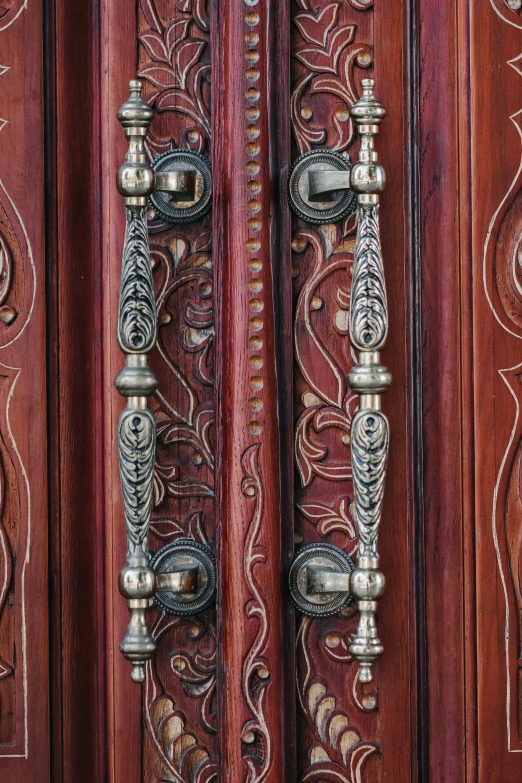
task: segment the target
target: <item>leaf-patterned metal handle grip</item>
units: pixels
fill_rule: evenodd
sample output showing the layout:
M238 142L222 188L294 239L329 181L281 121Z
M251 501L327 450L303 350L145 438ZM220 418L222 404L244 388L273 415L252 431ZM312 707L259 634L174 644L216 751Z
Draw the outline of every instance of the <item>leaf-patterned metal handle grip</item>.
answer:
M144 665L154 652L155 644L146 622L145 611L149 606L156 589L156 576L150 565L147 542L151 508L156 438L155 420L147 405L147 398L156 390L156 377L147 364L147 355L156 343L156 311L145 213L147 196L153 191L154 174L146 159L144 141L154 112L141 97L141 82L134 80L130 82L130 96L117 115L130 145L126 159L118 174L117 184L126 204L126 230L124 244L118 318L118 342L126 357L126 365L117 376L115 384L119 392L126 400L126 406L119 418L117 428L117 445L127 537L127 559L120 576L120 591L128 600L131 618L120 648L124 656L133 663L132 678L136 683L144 681Z
M381 365L379 352L386 340L388 325L388 312L378 218L379 196L385 185L384 169L377 163L377 154L374 149L374 137L386 112L373 94L374 80L365 78L362 82L363 94L351 109L351 115L357 127L361 141L359 159L351 171L351 186L357 197L358 222L352 279L350 310L350 336L353 346L358 352L358 363L350 373L348 379L351 389L360 395L358 410L352 422L351 447L356 519L359 537L357 565L351 575L350 584L352 595L356 598L359 615L358 627L349 651L360 664L360 682L372 681L371 666L383 651L378 635L376 622L377 600L384 591L384 576L379 570L378 535L382 511L389 438L388 420L381 410L381 396L391 385L391 374Z

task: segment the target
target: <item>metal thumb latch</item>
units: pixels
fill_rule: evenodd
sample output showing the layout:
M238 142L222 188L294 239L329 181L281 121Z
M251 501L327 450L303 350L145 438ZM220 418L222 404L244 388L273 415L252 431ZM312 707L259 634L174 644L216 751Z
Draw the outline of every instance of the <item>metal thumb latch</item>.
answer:
M379 567L378 537L383 505L384 489L389 443L389 423L381 408L381 398L391 384L391 375L380 361L380 351L386 340L388 328L388 313L378 215L379 195L385 184L385 175L374 147L374 138L386 113L384 107L374 98L374 79L363 79L363 94L350 111L360 139L359 160L352 167L348 159L329 151L314 151L298 157L290 175L289 188L290 206L303 219L319 223L331 222L347 215L347 193L356 200L358 222L353 264L350 304L350 341L359 358L348 377L350 388L359 395L359 406L351 425L351 456L354 492L355 519L359 537L357 563L348 578L331 572L332 566L323 558L323 563L313 564L314 552L303 546L296 555L290 574L290 591L298 608L308 614L321 615L321 611L313 606L324 589L330 597L331 605L335 609L334 597L341 603L337 610L354 598L359 614L358 626L349 648L352 655L360 664L360 682L372 681L371 666L383 652L376 625L377 600L383 593L385 582ZM310 569L321 565L321 573L311 573ZM303 561L307 568L306 578L302 576ZM331 546L338 556L345 553Z
M148 366L147 357L155 346L157 326L156 308L146 221L147 204L160 198L165 206L160 216L176 223L185 208L187 221L200 216L210 204L210 167L203 157L185 150L175 150L148 164L144 144L155 111L141 97L142 82L133 79L130 83L130 96L120 109L118 117L129 143L129 150L117 178L118 189L125 201L126 219L118 316L118 342L126 357L126 364L115 380L116 387L127 403L117 423L117 445L127 537L127 559L119 580L120 593L128 600L131 618L120 648L124 656L133 663L132 678L136 683L144 680L144 664L154 654L155 642L147 625L145 613L153 598L159 607L176 614L193 614L206 608L213 600L215 589L215 575L212 555L206 547L191 540L178 540L159 550L150 561L148 547L148 532L151 513L156 441L156 422L146 402L157 388L157 377Z

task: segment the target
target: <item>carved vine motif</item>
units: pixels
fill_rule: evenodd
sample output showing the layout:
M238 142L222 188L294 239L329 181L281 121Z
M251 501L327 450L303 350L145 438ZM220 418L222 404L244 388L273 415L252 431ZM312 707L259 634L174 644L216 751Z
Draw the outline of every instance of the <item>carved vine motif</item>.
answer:
M348 336L349 292L355 244L353 236L354 222L350 221L341 226L324 226L316 231L302 230L294 236L296 301L294 335L298 372L295 378L298 416L295 435L296 463L300 476L300 487L296 491L298 532L309 530L307 541L333 534L339 536L350 554L356 549L356 530L352 514L353 496L350 439L358 399L349 390L346 378L355 361ZM377 748L375 716L371 716L362 723L354 718L358 711L365 714L374 713L378 705L378 690L365 691L358 680L357 671L348 652L350 636L355 630L354 619L342 617L331 620L313 621L303 618L297 641L298 664L297 683L300 708L308 726L307 766L301 761L301 780L317 780L320 771L330 779L348 782L364 780L362 774L366 761ZM346 698L348 692L352 701L343 711L339 706ZM334 672L335 688L331 681Z
M186 698L201 701L200 723L208 734L216 734L215 692L216 680L216 639L214 625L205 619L185 618L174 618L161 614L151 632L156 641L170 651L163 663L150 662L145 693L146 720L157 754L152 771L156 781L174 781L178 783L209 783L217 778L217 767L215 759L211 758L206 747L200 744L195 733L188 728L185 713L177 708L173 699L162 690L161 684L165 677L158 669L166 667L178 681Z
M157 394L158 409L156 414L158 438L154 506L159 509L167 498L213 497L214 452L212 443L213 419L212 397L214 332L211 300L212 282L209 231L203 231L191 244L178 232L167 237L164 243L150 246L158 292L157 307L159 324L158 349L164 364L176 383L176 404L170 404L161 386ZM186 458L180 460L182 447Z
M210 217L192 226L178 226L175 231L156 220L149 220L148 231L157 234L150 246L158 320L157 352L154 369L158 377L158 389L153 406L157 430L157 446L150 531L153 549L177 538L191 538L212 545L214 533L213 358L214 341ZM151 782L206 783L216 779L215 744L215 621L211 610L200 619L177 619L158 614L152 633L158 646L155 661L148 666L144 709L148 731L143 778ZM139 74L145 85L145 97L158 111L148 136L147 149L151 158L175 147L186 147L208 155L210 135L210 84L209 19L205 0L138 0Z
M325 536L352 554L357 547L356 528L353 517L353 481L350 449L353 421L357 408L357 397L348 390L347 375L356 361L349 339L349 315L355 244L355 216L340 225L325 225L314 231L295 219L293 240L295 304L294 339L296 366L294 377L294 404L296 413L295 454L299 480L296 486L296 541L310 542ZM357 618L341 614L338 618L301 621L297 642L300 752L298 760L300 781L334 780L346 783L363 783L376 773L366 763L379 749L378 689L369 690L360 683L348 649ZM355 135L348 111L360 94L360 79L372 62L372 3L353 0L344 4L325 1L313 4L308 0L298 0L293 12L292 123L296 154L318 146L348 152ZM371 214L368 221L368 257L379 260L379 249L372 241ZM380 331L376 320L375 333Z
M294 334L296 360L306 387L302 394L300 407L305 409L297 421L295 438L296 462L303 488L309 486L316 475L334 481L351 479L351 468L348 449L352 417L357 400L348 388L345 365L349 368L352 364L350 344L346 337L348 331L349 293L347 287L353 263L353 242L349 240L346 246L332 241L339 236L339 230L330 226L316 231L304 230L294 239L293 245L295 253L304 253L307 248L312 249L313 266L299 293L296 304ZM325 323L323 315L327 305L318 290L327 289L332 278L337 281L333 305L332 323ZM332 429L340 432L341 446L335 450L319 440L323 433L327 436ZM342 339L337 342L338 350L332 354L333 341L329 339L331 326Z
M370 67L372 60L370 44L357 39L357 24L340 22L341 3L320 3L317 7L308 0L299 0L297 4L301 10L293 16L294 32L293 57L300 64L292 68L297 77L292 88L292 126L299 152L303 152L315 146L321 146L340 151L347 149L353 139L354 131L348 108L357 100L356 69ZM359 10L369 8L373 3L352 1L351 5Z
M140 30L139 41L141 46L139 75L146 83L146 99L153 104L159 116L155 121L147 143L152 155L176 147L186 147L208 154L210 134L210 100L209 21L205 0L179 0L171 5L155 0L140 0Z
M155 410L157 433L156 465L154 475L153 513L150 528L152 540L162 545L178 538L192 538L208 545L213 537L214 458L212 389L213 379L213 361L212 280L208 221L193 238L186 237L183 227L160 236L150 247L156 293L158 328L157 346L160 362L156 368L159 379ZM191 747L197 739L197 748L182 756L188 768L203 752L204 763L192 777L162 777L154 771L172 763L159 734L149 734L159 756L151 762L150 780L211 781L216 773L211 747L215 732L215 675L206 673L203 680L191 687L184 673L198 670L197 662L187 663L186 643L194 638L189 635L175 636L171 618L163 616L152 631L157 644L156 662L148 671L151 686L163 705L167 699L183 706L176 711L176 719L168 719L171 733L177 726L176 747ZM192 621L202 645L215 643L213 613L206 613L203 622ZM145 706L149 733L158 730L158 724L150 717L156 708L150 699ZM182 669L157 663L173 657L175 649L175 656Z
M252 716L243 726L241 736L243 747L243 756L248 769L246 780L250 783L262 783L266 778L270 767L271 753L271 737L264 713L264 696L266 688L270 681L270 673L267 662L263 655L268 636L267 610L266 599L256 577L256 568L267 564L267 552L258 542L263 516L264 490L259 470L259 451L260 447L257 443L247 449L242 458L242 465L244 476L241 489L243 494L254 504L244 549L245 576L251 598L246 607L246 615L249 620L256 620L258 627L254 642L250 647L243 663L242 689L245 700Z

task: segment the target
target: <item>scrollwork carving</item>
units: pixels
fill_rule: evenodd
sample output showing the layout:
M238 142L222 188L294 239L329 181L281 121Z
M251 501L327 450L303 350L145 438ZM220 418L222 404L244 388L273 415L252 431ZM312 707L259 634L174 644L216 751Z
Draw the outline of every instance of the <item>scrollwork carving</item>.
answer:
M339 700L329 687L326 679L316 673L315 659L319 656L319 650L312 650L310 636L314 622L311 618L302 617L296 642L299 671L297 684L300 707L313 734L313 741L308 750L309 765L300 776L301 782L323 780L334 781L338 783L359 783L364 780L363 773L368 758L379 750L375 743L364 740L356 724L339 704ZM376 693L361 693L358 676L341 635L336 631L330 631L321 645L332 661L349 665L344 675L347 691L352 694L355 704L363 712L372 712L376 707ZM343 655L334 653L338 646L342 646Z
M307 541L315 540L315 536L344 535L347 551L353 555L357 544L355 528L350 447L358 399L348 388L347 377L356 360L348 339L350 290L355 247L355 221L351 219L342 225L300 230L294 237L294 279L296 298L294 333L297 370L295 381L298 398L298 416L295 435L296 463L300 478L300 487L296 491L298 531L307 531ZM366 760L378 750L378 692L361 682L348 648L356 625L356 617L342 617L330 620L314 621L303 617L297 641L298 664L297 683L301 713L306 720L307 731L301 730L301 736L305 737L306 757L300 760L300 780L364 781ZM356 717L358 712L372 715L372 723L360 725ZM348 698L348 706L340 710L339 705Z

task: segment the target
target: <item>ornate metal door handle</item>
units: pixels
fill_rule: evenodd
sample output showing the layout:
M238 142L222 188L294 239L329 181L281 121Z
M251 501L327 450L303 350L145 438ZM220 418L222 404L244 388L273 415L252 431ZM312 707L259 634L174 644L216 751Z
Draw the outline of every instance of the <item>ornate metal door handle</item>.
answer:
M361 666L359 677L362 683L372 681L371 666L383 651L378 635L376 622L377 600L384 591L384 575L379 571L378 534L382 511L389 438L388 420L381 410L381 397L391 384L391 375L380 361L380 351L387 337L388 315L378 217L379 193L385 186L385 175L374 148L374 137L386 112L373 94L374 80L365 78L362 82L363 95L352 107L351 114L360 136L359 160L351 167L349 159L328 151L306 153L298 158L290 176L289 192L291 208L305 219L320 223L332 222L332 209L344 214L340 200L348 193L355 193L358 217L350 306L350 340L358 353L358 363L348 375L349 386L359 395L359 407L352 421L351 452L355 502L355 515L359 538L357 565L350 575L348 589L345 576L333 575L324 570L310 575L309 570L314 557L312 548L304 547L297 554L290 572L290 588L296 606L307 614L318 615L323 613L310 603L313 590L322 584L341 601L336 612L353 597L356 601L359 614L358 627L349 650ZM304 578L302 560L309 567ZM303 215L303 202L310 217ZM295 194L299 195L301 202L296 201Z
M127 632L121 644L121 652L133 663L132 680L140 683L144 678L144 665L154 652L155 644L146 622L145 612L154 596L157 604L168 611L178 614L192 614L205 608L213 599L215 584L214 568L211 554L205 547L192 541L177 541L158 551L150 562L147 541L151 510L156 439L155 418L147 406L147 398L156 392L157 378L146 360L156 341L156 308L146 222L147 202L160 192L162 218L176 222L185 208L188 221L200 216L210 203L210 167L203 157L196 154L196 162L192 161L190 151L175 150L160 157L150 166L147 161L144 143L154 112L141 96L141 81L130 81L130 96L120 109L118 117L129 143L129 150L117 178L118 191L124 196L127 220L124 244L118 318L118 342L126 357L126 364L115 380L116 388L126 400L126 406L117 423L117 443L128 546L126 564L120 575L120 591L128 600L131 617Z

